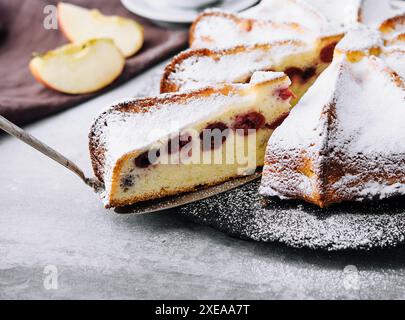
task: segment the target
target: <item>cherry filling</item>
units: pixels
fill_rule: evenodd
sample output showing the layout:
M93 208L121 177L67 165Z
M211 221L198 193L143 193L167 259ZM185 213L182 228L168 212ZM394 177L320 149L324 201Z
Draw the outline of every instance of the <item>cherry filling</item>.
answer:
M192 136L190 135L182 135L182 136L174 138L168 141L167 147L167 151L169 155L170 154L178 152L185 146L192 141Z
M299 68L295 67L290 67L286 69L285 72L287 75L291 80L295 80L295 78L297 78L301 79L303 72L303 70Z
M151 153L151 158L149 155L149 151L147 151L141 154L134 160L135 164L138 168L146 168L153 164L157 159L159 156L160 158L160 152L159 150L155 150L157 151Z
M283 100L289 100L287 99L291 98L295 97L294 93L288 88L284 88L284 89L279 90L279 97Z
M325 63L330 63L333 61L334 51L337 44L337 41L326 46L321 50L320 57L321 61Z
M220 138L221 140L221 144L223 144L226 140L229 133L229 129L227 125L225 123L221 122L216 122L208 125L200 134L200 138L202 141L202 148L204 151L207 150L211 150L219 147L220 146L218 142Z
M316 74L316 68L312 67L308 68L304 70L300 68L296 67L290 67L285 70L285 72L289 78L293 81L299 81L302 83L304 83L311 78Z
M257 130L261 128L265 125L265 117L261 114L257 112L250 112L245 114L236 116L234 122L232 126L233 129L242 129L245 136L249 135L249 129L253 129Z
M306 81L313 77L314 75L315 77L316 72L316 68L312 67L309 68L307 68L303 73L302 78L305 82Z
M133 186L134 184L134 176L132 175L129 175L122 177L120 183L120 187L124 189L127 189Z

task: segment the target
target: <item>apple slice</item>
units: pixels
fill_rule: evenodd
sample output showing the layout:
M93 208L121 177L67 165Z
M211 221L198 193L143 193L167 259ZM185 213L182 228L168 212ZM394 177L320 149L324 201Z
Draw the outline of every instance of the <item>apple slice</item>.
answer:
M69 44L43 54L35 56L31 61L29 66L31 71L35 78L49 88L65 93L74 94L78 94L94 92L110 84L121 74L125 64L125 59L121 52L111 39L94 39L81 44Z
M58 19L61 30L70 41L76 43L81 43L90 39L101 38L111 38L122 52L125 57L129 57L139 51L143 44L144 35L142 26L134 20L116 16L106 16L95 9L91 10L70 4L62 2L58 4Z

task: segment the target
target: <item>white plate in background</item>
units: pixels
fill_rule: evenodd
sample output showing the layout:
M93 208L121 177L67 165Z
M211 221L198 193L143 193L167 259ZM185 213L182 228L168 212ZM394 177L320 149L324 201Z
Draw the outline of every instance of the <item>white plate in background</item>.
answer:
M224 0L213 3L212 6L206 6L202 9L197 9L181 7L168 6L164 5L162 0L155 2L151 0L121 0L122 4L131 12L145 18L161 22L178 23L192 23L201 11L207 7L211 7L233 12L238 12L248 8L260 2L259 0Z

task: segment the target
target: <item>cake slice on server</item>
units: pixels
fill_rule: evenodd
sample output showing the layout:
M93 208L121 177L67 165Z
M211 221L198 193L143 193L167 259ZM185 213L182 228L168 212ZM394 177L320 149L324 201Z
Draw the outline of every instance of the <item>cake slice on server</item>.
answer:
M271 72L258 72L253 74L248 84L227 84L179 93L166 94L151 98L143 98L117 104L101 114L93 124L90 135L90 152L95 173L98 179L105 184L104 202L107 207L117 207L194 190L198 186L217 184L240 175L252 174L257 166L262 166L267 142L274 129L283 121L290 111L290 101L292 94L289 89L290 81L286 74Z
M405 84L403 79L385 63L383 59L367 53L378 45L376 38L368 46L364 43L354 43L351 50L348 44L350 39L355 39L357 35L349 34L338 48L334 61L325 71L293 110L289 116L270 138L265 158L265 164L260 192L263 196L275 196L285 199L302 199L322 207L346 201L356 201L368 199L382 199L392 196L405 194L405 130L403 123L405 115ZM368 48L362 55L358 53L364 48Z

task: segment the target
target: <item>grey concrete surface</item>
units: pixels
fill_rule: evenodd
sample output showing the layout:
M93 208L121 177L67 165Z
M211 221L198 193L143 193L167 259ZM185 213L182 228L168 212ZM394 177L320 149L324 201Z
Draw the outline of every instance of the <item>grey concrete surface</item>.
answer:
M290 249L281 245L250 242L235 239L210 228L197 225L178 215L175 211L144 216L120 215L104 209L96 195L70 172L13 138L0 134L0 299L75 299L287 299L405 298L405 251L401 249L369 253L332 254ZM28 131L71 158L89 173L91 172L87 147L87 134L92 120L99 111L115 100L156 91L162 66L158 67L103 96L30 126L26 127ZM52 271L55 289L47 287L49 267Z

